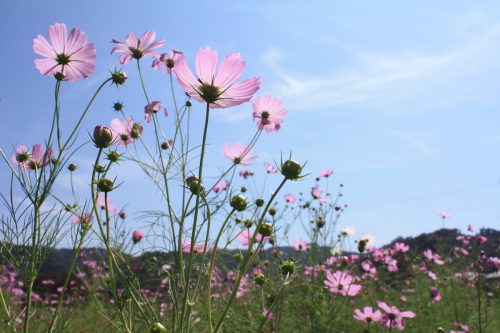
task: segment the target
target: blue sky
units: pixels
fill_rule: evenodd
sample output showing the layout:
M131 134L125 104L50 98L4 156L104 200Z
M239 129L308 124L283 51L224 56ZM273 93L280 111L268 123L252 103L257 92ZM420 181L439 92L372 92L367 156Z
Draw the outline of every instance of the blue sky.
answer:
M0 5L0 27L4 34L1 50L0 81L1 149L10 152L13 145L38 143L47 135L53 104L53 79L39 75L33 64L32 39L39 34L46 35L47 27L57 21L84 30L98 50L95 74L87 80L64 86L62 93L63 121L70 123L99 84L118 63L116 55L110 55L111 38L122 40L128 32L141 33L153 29L168 43L161 49L165 52L174 48L185 52L191 65L198 48L208 46L219 51L220 56L237 50L248 63L243 77L260 76L264 82L260 91L281 98L289 112L281 132L263 136L255 150L260 159L252 169L262 172L262 162L279 160L280 153L292 151L296 160L308 161L307 172L315 175L323 168L335 169L333 182L345 184L344 199L349 206L341 220L341 226L354 226L357 231L374 233L380 245L400 235L413 235L434 230L442 226L436 211L447 210L452 214L446 225L463 229L469 224L496 228L500 227L499 184L500 120L500 56L500 4L495 1L470 2L400 1L318 1L308 6L302 1L216 1L180 2L150 1L145 5L130 1L41 2L27 1L3 1ZM209 137L212 151L208 157L214 175L219 166L227 166L220 153L223 142L248 141L254 130L250 104L239 107L213 111ZM139 119L145 102L139 90L135 66L124 66L131 80L124 89L106 89L85 121L81 137L97 123L108 124L114 116L110 107L115 100L124 100L127 112ZM131 165L123 165L118 174L127 181L112 199L119 205L127 204L131 217L128 222L132 228L142 228L144 221L132 218L141 210L157 208L158 199L153 190L146 198L143 194L149 188L143 176ZM168 102L167 77L147 69L145 75L151 95ZM82 173L75 178L83 197L94 150L85 148L76 159ZM308 192L313 182L312 175L309 180L293 184L283 192ZM0 168L0 191L6 191L8 177L7 170L3 164ZM56 189L63 197L68 190L66 174ZM192 114L203 115L202 105L196 104Z

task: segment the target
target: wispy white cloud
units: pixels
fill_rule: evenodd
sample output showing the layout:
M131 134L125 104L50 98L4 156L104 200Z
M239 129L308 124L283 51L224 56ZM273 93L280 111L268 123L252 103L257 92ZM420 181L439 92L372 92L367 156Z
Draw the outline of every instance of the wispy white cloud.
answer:
M476 28L473 33L461 33L459 46L440 53L433 53L417 51L406 51L382 53L350 48L354 63L340 72L333 73L307 74L301 73L285 65L288 55L281 48L272 48L261 55L261 60L277 78L273 83L274 93L282 98L297 111L317 110L348 105L362 105L376 111L404 113L415 112L415 109L426 110L480 97L476 94L468 94L464 91L478 90L476 78L480 78L480 73L488 72L491 66L500 67L500 63L495 55L500 48L500 25L491 25L478 32Z

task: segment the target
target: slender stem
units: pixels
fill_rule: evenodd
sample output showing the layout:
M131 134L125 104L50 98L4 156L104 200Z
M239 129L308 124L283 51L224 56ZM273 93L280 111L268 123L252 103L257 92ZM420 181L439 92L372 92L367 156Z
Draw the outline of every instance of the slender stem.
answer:
M200 199L200 194L195 197L196 199L193 226L191 236L191 247L188 262L188 269L186 277L182 311L181 310L180 326L182 331L183 319L188 301L188 294L193 262L196 231L197 222L199 213ZM203 166L206 144L207 134L208 130L209 116L210 107L209 109L209 103L207 103L206 108L205 121L202 142L201 149L201 153L199 165L198 180L203 185Z

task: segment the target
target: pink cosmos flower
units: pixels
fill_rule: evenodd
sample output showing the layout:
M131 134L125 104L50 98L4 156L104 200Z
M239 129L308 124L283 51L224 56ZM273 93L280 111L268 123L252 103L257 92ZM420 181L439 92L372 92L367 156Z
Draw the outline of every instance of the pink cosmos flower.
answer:
M39 35L33 40L33 52L45 58L35 60L36 67L42 75L56 75L60 76L69 82L73 82L79 79L88 77L94 71L96 51L94 45L89 43L85 33L73 27L68 37L66 25L62 23L56 23L48 27L48 32L50 43L43 36Z
M229 187L230 183L228 180L223 180L214 185L213 190L215 193L219 193L221 191L225 190Z
M381 320L382 318L382 313L378 310L373 311L372 307L368 306L366 306L362 312L360 309L355 309L353 318L368 323L377 322Z
M249 170L243 170L239 172L239 175L245 179L246 179L251 176L254 176L255 173L253 171Z
M24 169L28 169L28 162L31 156L27 147L23 145L22 146L18 146L15 150L16 154L15 155L11 157L12 162L20 168Z
M268 162L264 162L264 166L268 174L269 173L277 173L279 170L275 167L269 163Z
M253 110L253 116L254 120L257 120L257 129L264 129L266 132L279 131L284 120L284 116L286 115L288 111L282 107L282 102L278 99L273 99L270 95L266 94L261 97L255 96L252 102Z
M316 185L311 190L311 194L314 199L320 199L323 192L323 191L320 187Z
M32 170L39 169L46 166L51 162L53 154L53 149L51 148L48 149L46 153L45 146L41 144L36 144L32 147L32 151L29 155L29 159L27 161L17 164L21 167L26 168L26 167L32 169ZM17 148L16 151L16 159L19 155L18 149L24 154L28 153L26 147L22 146ZM25 162L24 166L20 165Z
M323 177L327 178L332 175L334 171L331 169L323 169L325 170L321 170L319 174L319 177Z
M354 277L347 273L340 271L336 271L334 274L330 271L326 271L327 277L324 283L329 289L330 292L340 294L343 296L355 296L361 291L362 287L361 285L354 284Z
M133 230L132 237L133 243L135 244L141 241L144 236L144 233L142 231L136 230L134 232Z
M107 209L106 208L106 207L103 195L98 194L96 200L97 205L103 210ZM106 201L108 208L108 212L112 214L114 214L115 213L117 209L116 206L113 205L110 197L108 197Z
M235 83L242 73L245 66L245 62L241 60L239 53L232 53L227 56L217 69L218 53L208 48L198 50L196 57L196 65L197 79L187 65L186 60L183 54L180 55L176 63L175 74L180 86L187 94L200 102L208 103L210 108L225 108L241 104L250 100L253 95L260 87L260 79L256 77L249 79L239 83Z
M409 251L410 250L410 246L406 244L401 242L398 242L393 245L393 249L396 253L398 252L405 253Z
M155 70L157 70L161 68L166 73L170 74L174 68L175 64L182 53L182 52L175 50L170 51L172 52L160 54L162 55L161 56L153 61L152 66Z
M91 222L93 218L93 214L90 212L86 212L88 213L84 213L81 215L73 215L72 220L73 223L76 224L84 224L89 223Z
M434 254L432 251L432 250L429 249L423 252L424 256L430 261L436 264L437 265L443 265L444 263L444 262L438 254Z
M239 241L241 246L247 246L250 244L253 234L247 229L246 229L236 236ZM267 236L263 237L261 234L257 233L255 241L264 243L270 240L271 236Z
M487 238L484 236L480 235L476 237L476 243L479 245L481 245L487 242Z
M404 318L412 318L417 317L415 313L411 311L400 311L396 306L390 306L383 302L377 300L378 307L384 311L385 313L382 318L382 322L383 326L396 328L400 330L404 330L405 324Z
M305 252L309 250L310 248L310 244L309 244L305 241L301 239L297 240L296 239L293 243L293 248L297 251Z
M294 194L290 193L288 193L284 195L284 198L286 202L292 204L296 202L296 198Z
M361 268L366 272L372 274L376 274L376 269L372 262L370 260L366 260L361 263Z
M263 316L270 320L274 320L275 318L272 312L270 311L266 308L264 308L262 314L263 312Z
M431 298L433 302L437 302L442 300L442 299L441 295L439 291L436 287L432 287L429 289L429 293Z
M437 215L444 219L452 217L451 216L451 214L449 212L445 211L440 211L436 214L439 214Z
M473 225L469 224L467 230L472 233L476 232L475 231L475 229L471 226Z
M258 157L256 156L251 156L253 149L242 144L237 142L231 147L228 143L224 144L223 152L225 156L235 164L248 165Z
M152 114L154 114L162 110L164 111L165 116L169 116L166 108L161 101L152 101L152 102L148 104L144 107L145 119L148 124L150 122L152 118Z
M165 41L162 39L154 42L156 35L156 31L145 31L138 39L134 33L129 33L125 38L125 42L121 42L114 39L112 39L112 42L117 45L112 49L111 53L117 52L119 53L123 53L119 58L120 64L126 64L130 62L132 58L133 58L138 60L145 56L149 56L157 59L160 55L160 52L153 50L164 45Z
M187 240L183 242L182 247L182 252L185 253L190 253L191 251L191 241L189 240ZM205 248L204 245L195 245L193 248L193 253L196 254L204 253L205 252Z
M126 118L122 121L116 118L111 121L111 129L113 133L115 143L120 146L125 146L134 142L135 140L132 138L131 133L133 124L133 120L129 118Z

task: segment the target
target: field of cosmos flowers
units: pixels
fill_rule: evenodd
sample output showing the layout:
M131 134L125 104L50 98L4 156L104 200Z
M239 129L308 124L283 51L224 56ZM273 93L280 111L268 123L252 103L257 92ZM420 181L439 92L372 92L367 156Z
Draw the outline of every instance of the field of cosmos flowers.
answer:
M71 83L94 75L96 50L84 32L77 28L69 30L64 23L55 23L33 40L34 66L55 87L52 120L47 136L34 145L18 145L12 152L1 150L1 156L11 172L10 184L1 184L2 208L0 235L0 332L152 332L309 332L314 333L395 332L500 333L499 269L498 231L475 228L473 220L467 230L439 230L448 237L428 237L425 242L402 238L382 247L375 246L372 234L357 235L353 228L341 224L342 215L347 206L342 184L336 180L333 169L312 170L288 153L275 157L274 162L257 160L253 146L265 136L278 135L288 116L293 117L278 97L260 93L261 77L244 78L245 63L237 52L222 56L207 46L193 55L177 50L160 53L166 42L151 31L127 34L124 39L112 39L111 53L119 56L117 66L94 92L82 92L89 100L69 129L62 126L65 92L73 89ZM141 212L151 227L128 230L124 222L130 213L110 200L116 191L127 191L127 180L118 170L121 163L134 163L156 189L149 195L161 197L161 210ZM230 108L246 103L252 108L256 129L247 143L229 142L220 147L210 146L210 115L221 108ZM118 91L131 80L139 81L142 89L136 92L144 101L143 113L125 108L126 102L109 101L116 116L109 124L95 124L87 129L85 119L104 88ZM72 175L80 171L73 158L83 146L93 147L95 156L85 198L75 193ZM165 95L161 101L150 95L143 71L157 71L165 75ZM225 169L216 174L207 165L206 154L221 153L227 160ZM68 173L73 195L61 197L52 189ZM288 182L310 182L310 193L289 193ZM73 245L56 265L48 267L63 240ZM300 238L292 238L291 228L300 228ZM452 214L442 211L437 218L446 221ZM149 240L148 246L137 252L134 247ZM257 185L255 172L262 174L263 183Z

